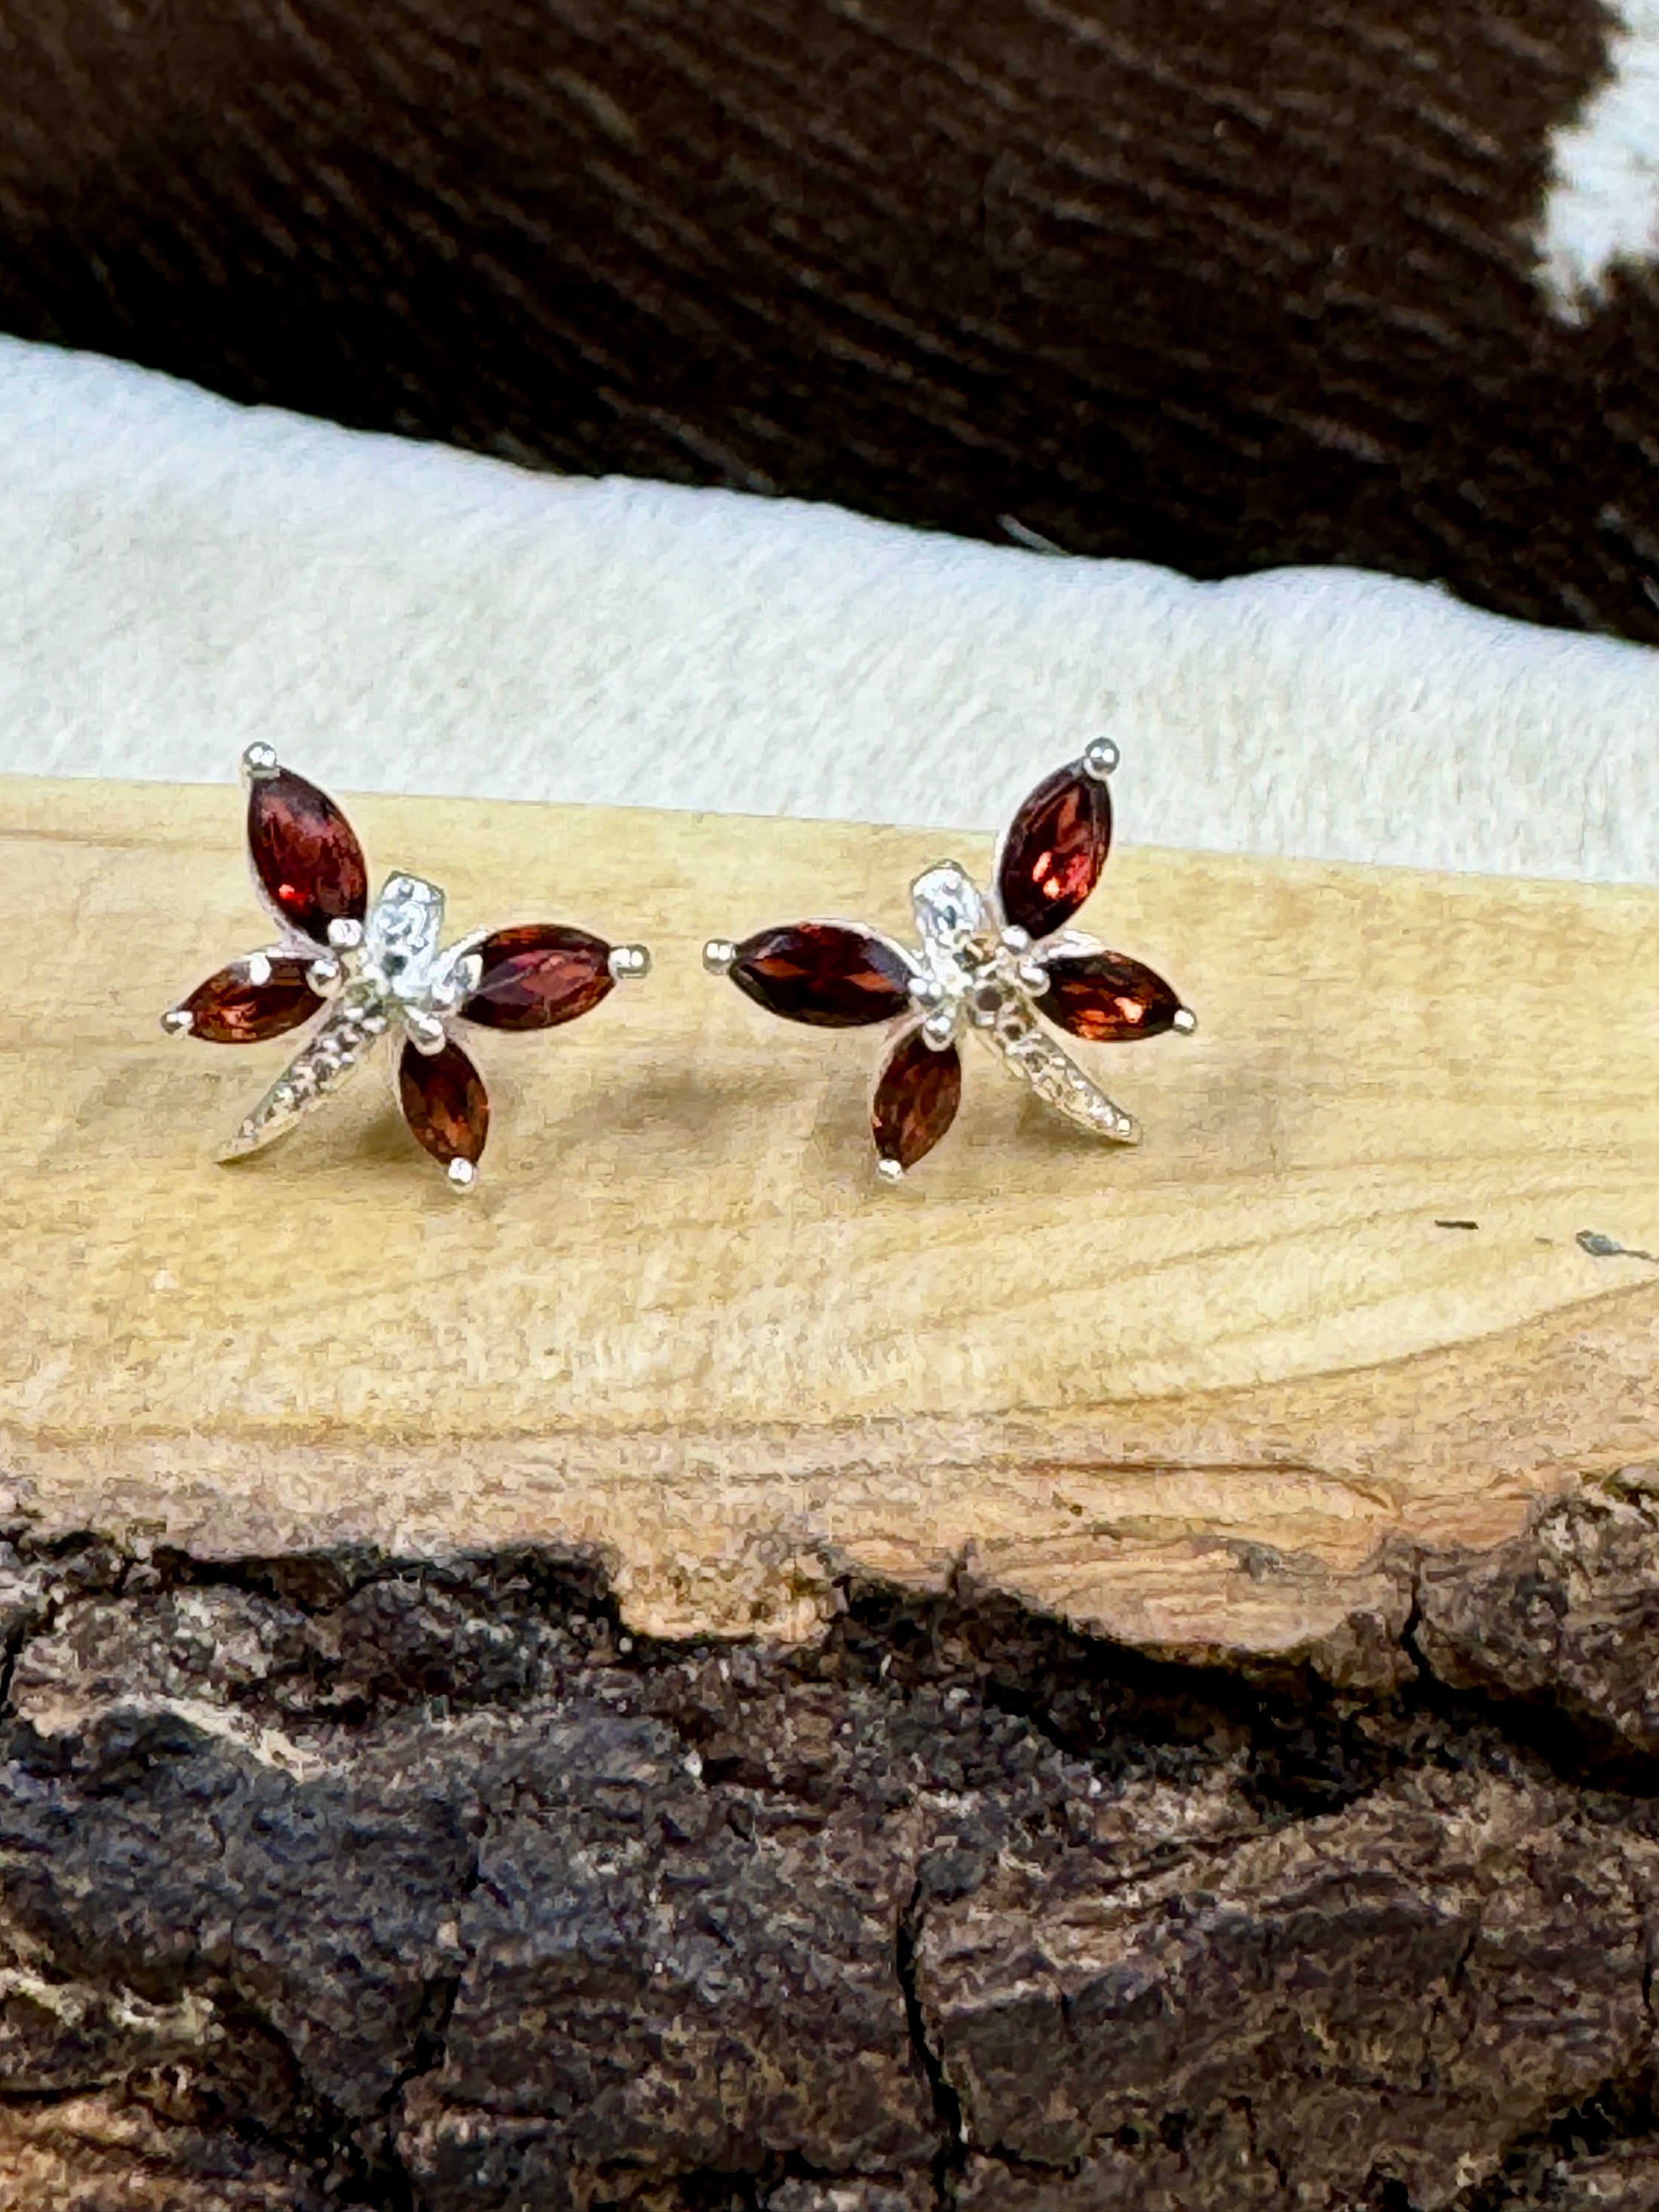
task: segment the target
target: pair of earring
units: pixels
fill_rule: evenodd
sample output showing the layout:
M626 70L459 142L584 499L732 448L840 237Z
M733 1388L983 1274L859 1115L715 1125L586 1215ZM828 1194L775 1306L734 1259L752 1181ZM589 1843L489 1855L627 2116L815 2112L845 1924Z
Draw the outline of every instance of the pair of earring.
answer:
M1195 1029L1194 1017L1154 971L1068 928L1094 889L1110 847L1115 747L1103 738L1029 794L999 845L990 890L983 893L955 861L928 868L911 886L920 951L859 923L812 920L706 945L703 963L775 1016L823 1028L890 1024L897 1033L878 1077L871 1114L878 1173L896 1182L939 1141L956 1117L961 1091L960 1038L974 1033L1047 1104L1087 1133L1121 1145L1138 1142L1140 1129L1062 1049L1039 1017L1090 1042L1119 1042ZM363 848L338 805L260 744L243 755L248 849L257 890L281 933L280 942L220 969L162 1018L167 1032L228 1045L269 1041L321 1018L309 1039L241 1122L222 1157L238 1158L276 1141L342 1085L386 1036L402 1039L395 1083L410 1130L461 1189L475 1182L490 1120L487 1091L453 1024L525 1031L555 1027L591 1012L617 983L644 978L652 964L644 945L615 945L566 924L532 922L478 932L443 947L444 893L423 878L394 873L371 904Z

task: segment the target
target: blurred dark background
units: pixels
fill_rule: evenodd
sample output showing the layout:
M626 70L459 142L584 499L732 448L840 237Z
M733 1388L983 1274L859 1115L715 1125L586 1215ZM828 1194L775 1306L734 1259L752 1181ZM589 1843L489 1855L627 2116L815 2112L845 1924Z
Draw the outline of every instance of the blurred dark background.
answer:
M1606 74L1610 20L1582 0L0 0L0 325L15 334L130 357L232 395L576 471L622 471L841 501L878 515L990 538L1007 514L1069 551L1138 556L1209 577L1291 562L1349 562L1431 580L1509 614L1659 640L1659 296L1648 276L1626 272L1581 325L1550 311L1535 266L1550 140Z

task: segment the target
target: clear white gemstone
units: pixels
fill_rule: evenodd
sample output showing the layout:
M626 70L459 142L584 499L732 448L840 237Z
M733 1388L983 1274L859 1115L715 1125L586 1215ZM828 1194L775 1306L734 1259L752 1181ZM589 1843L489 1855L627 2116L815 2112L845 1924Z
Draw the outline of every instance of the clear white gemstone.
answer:
M405 1004L419 1004L428 997L433 985L444 908L443 893L435 886L417 878L398 874L389 879L368 918L364 941L365 966L391 994Z
M957 952L985 927L985 908L980 893L963 869L954 862L945 862L925 872L912 885L913 904L917 923L928 949Z

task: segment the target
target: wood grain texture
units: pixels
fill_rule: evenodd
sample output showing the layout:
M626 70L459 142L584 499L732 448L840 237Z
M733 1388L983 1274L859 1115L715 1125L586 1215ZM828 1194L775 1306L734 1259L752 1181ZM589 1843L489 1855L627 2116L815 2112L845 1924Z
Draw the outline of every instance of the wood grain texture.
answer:
M1208 576L1294 562L1341 561L1438 580L1512 615L1659 638L1651 456L1659 436L1659 299L1647 264L1618 270L1581 325L1551 311L1538 246L1553 143L1607 76L1611 12L1596 0L1340 0L1309 12L1253 0L713 0L691 10L662 0L0 0L0 320L15 332L137 358L232 394L584 471L624 471L834 500L887 517L992 537L1010 512L1073 552L1137 555Z
M933 832L368 799L353 806L376 871L416 866L447 884L454 927L537 914L651 943L656 974L563 1033L479 1040L497 1111L485 1185L459 1203L405 1137L373 1072L270 1155L226 1170L210 1154L282 1048L229 1051L162 1038L155 1010L263 933L242 870L240 803L229 791L13 781L0 787L0 913L38 957L15 977L0 1024L12 1146L0 1223L0 1423L17 1496L46 1525L100 1525L225 1553L346 1540L418 1551L532 1538L599 1551L632 1626L657 1633L816 1634L849 1571L935 1589L962 1571L1080 1626L1169 1653L1305 1653L1358 1670L1406 1598L1378 1559L1390 1541L1489 1546L1516 1532L1528 1498L1659 1449L1659 1292L1643 1262L1587 1257L1580 1229L1659 1243L1659 1012L1648 994L1659 904L1648 894L1133 852L1115 855L1089 920L1176 980L1200 1015L1200 1035L1098 1055L1150 1133L1138 1152L1098 1150L1054 1127L978 1053L954 1135L899 1194L870 1177L865 1107L874 1041L771 1023L697 965L704 935L827 910L902 927L907 880L939 850Z

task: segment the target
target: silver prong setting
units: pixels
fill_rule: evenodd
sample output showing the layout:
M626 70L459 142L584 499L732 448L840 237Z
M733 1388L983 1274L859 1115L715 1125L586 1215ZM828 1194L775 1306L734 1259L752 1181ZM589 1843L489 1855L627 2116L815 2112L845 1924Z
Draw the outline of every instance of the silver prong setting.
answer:
M438 1017L412 1008L404 1015L404 1026L408 1038L416 1051L428 1057L434 1057L444 1050L448 1038L445 1026Z
M616 945L609 952L607 964L611 976L618 982L638 981L649 975L652 964L649 949L641 944Z
M345 969L343 963L333 955L325 955L312 962L307 971L307 981L309 988L319 996L326 999L337 995L345 981Z
M360 950L364 943L364 925L354 917L342 916L331 921L328 926L327 940L329 946L337 952L347 952Z
M1105 782L1120 765L1121 753L1115 741L1103 735L1091 741L1082 756L1082 766L1085 773L1095 781Z
M452 1188L463 1193L470 1192L475 1188L478 1179L478 1170L476 1163L458 1156L449 1162L446 1172L447 1181Z
M890 1186L896 1186L903 1180L905 1174L904 1167L899 1160L888 1156L881 1156L876 1160L875 1170L877 1176Z
M249 956L245 963L248 981L256 987L263 987L270 981L273 971L271 959L264 951L257 951Z
M737 959L737 947L732 941L723 939L712 939L705 944L702 952L702 962L705 971L712 975L721 976L729 975Z
M1197 1031L1198 1021L1195 1012L1184 1006L1178 1008L1173 1018L1171 1026L1175 1032L1188 1037Z
M925 1044L933 1051L945 1051L954 1042L958 1024L954 1012L949 1009L941 1009L929 1016L922 1024L921 1033Z
M436 974L428 993L428 1002L432 1011L445 1018L459 1013L467 1000L478 991L484 975L483 953L475 947L481 939L463 939L436 963Z
M166 1034L173 1037L179 1037L189 1035L194 1027L194 1017L188 1006L180 1005L169 1009L161 1016L161 1026Z
M240 766L243 781L247 785L270 780L280 773L280 763L275 747L261 740L247 746L242 754Z

